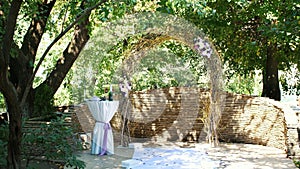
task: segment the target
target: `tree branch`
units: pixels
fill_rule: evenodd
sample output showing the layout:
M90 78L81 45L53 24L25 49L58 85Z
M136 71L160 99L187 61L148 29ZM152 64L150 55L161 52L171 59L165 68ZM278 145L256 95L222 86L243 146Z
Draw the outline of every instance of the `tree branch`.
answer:
M32 59L33 60L35 59L36 53L41 40L44 33L47 22L48 19L51 11L56 2L56 0L51 0L50 2L46 2L42 3L43 4L38 3L38 11L42 11L38 13L32 18L32 19L31 23L24 37L24 38L21 49L24 55L24 56L28 57L25 62Z
M6 27L4 29L4 33L2 42L1 46L0 61L0 89L3 93L6 99L10 100L15 103L16 103L17 98L17 94L16 89L12 83L10 81L8 77L8 70L9 64L10 52L12 47L14 31L16 26L16 23L18 15L22 2L22 0L15 0L13 1L12 1L9 13L7 17L6 23Z
M63 52L62 57L62 58L58 60L56 65L55 66L55 67L45 81L36 88L37 91L39 87L43 87L45 85L51 88L53 92L51 96L48 97L52 97L60 86L67 74L71 67L78 57L80 53L89 39L89 33L88 26L90 22L89 19L90 12L86 17L79 22L75 27L73 37L70 41L68 45ZM83 0L79 8L84 9L85 3Z
M47 48L40 59L34 71L27 84L22 98L21 105L22 106L23 106L25 102L33 82L35 76L38 70L46 56L50 50L54 45L56 43L72 28L83 18L90 12L94 9L101 5L103 3L107 1L108 0L102 0L93 6L83 11L83 13L78 17L77 17L75 21L71 24L62 32L55 38Z
M0 64L1 72L5 72L7 71L6 68L8 68L9 62L10 53L12 45L14 32L16 25L17 18L22 2L22 0L15 0L11 3L11 7L7 18L6 25L4 29L4 34L1 46Z

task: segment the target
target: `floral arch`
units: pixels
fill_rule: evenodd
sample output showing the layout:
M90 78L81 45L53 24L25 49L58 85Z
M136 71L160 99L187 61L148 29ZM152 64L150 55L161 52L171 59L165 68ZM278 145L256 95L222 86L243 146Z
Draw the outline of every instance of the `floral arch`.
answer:
M218 145L217 127L222 113L222 104L224 101L222 77L222 67L220 58L214 46L209 40L196 26L181 18L171 15L165 14L148 12L150 13L142 13L129 15L121 19L102 26L95 32L82 52L80 57L84 57L84 60L89 60L90 58L94 58L92 63L84 65L89 77L93 79L94 72L97 71L97 67L95 63L103 58L108 51L119 42L127 38L137 34L150 35L148 38L142 38L134 50L126 54L126 58L120 66L123 72L127 73L127 76L130 76L133 70L132 63L144 56L144 54L149 49L167 40L173 40L184 44L195 51L199 56L203 58L209 75L210 83L210 104L207 122L208 129L207 138L210 144L214 146Z

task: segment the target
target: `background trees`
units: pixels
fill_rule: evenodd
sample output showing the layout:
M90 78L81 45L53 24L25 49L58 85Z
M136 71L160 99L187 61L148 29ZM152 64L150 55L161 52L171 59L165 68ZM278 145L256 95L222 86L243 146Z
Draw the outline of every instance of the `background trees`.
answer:
M232 1L212 1L208 3L213 12L205 21L205 29L222 51L223 55L224 61L235 74L239 74L246 77L254 73L255 70L261 70L263 75L263 87L262 96L270 97L276 100L280 100L280 94L278 70L287 70L293 64L297 64L299 69L299 63L300 59L299 50L299 40L300 34L299 30L300 10L300 6L299 1L292 0L288 1Z

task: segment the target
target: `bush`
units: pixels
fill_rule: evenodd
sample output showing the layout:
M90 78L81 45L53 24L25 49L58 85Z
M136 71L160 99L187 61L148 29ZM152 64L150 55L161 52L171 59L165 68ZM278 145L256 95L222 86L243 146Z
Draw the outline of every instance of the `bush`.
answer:
M47 161L51 162L52 161L59 162L66 166L73 167L80 169L85 167L85 163L77 158L73 153L81 148L79 140L74 137L73 130L70 126L67 126L64 122L64 117L58 118L49 122L44 123L40 124L40 126L32 128L27 128L23 135L23 148L22 153L26 162L26 167L28 167L31 160L40 159L38 158L44 157Z
M34 111L31 115L30 113L30 117L39 117L49 115L49 112L53 112L55 111L54 104L53 93L52 89L49 86L45 85L40 86L42 87L37 88L36 95L35 93L34 106Z

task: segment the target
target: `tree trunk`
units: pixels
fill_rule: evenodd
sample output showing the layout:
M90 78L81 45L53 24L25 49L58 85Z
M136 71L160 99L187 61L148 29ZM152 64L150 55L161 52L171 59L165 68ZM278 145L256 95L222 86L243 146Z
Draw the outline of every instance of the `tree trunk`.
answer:
M9 137L8 148L7 165L8 169L17 169L21 168L21 142L22 138L21 113L21 109L18 105L18 103L14 104L13 105L8 103L7 108L8 106L8 111L10 116L9 127Z
M19 53L20 53L18 57L12 57L10 63L12 78L11 80L19 90L18 92L21 99L27 86L30 82L33 71L34 66L33 64L36 58L36 54L43 35L45 30L46 24L49 17L51 11L55 4L56 0L52 0L50 1L46 1L37 3L37 7L39 12L36 17L32 18L31 23L24 37L23 43ZM30 117L33 115L34 107L34 91L31 87L25 102L22 108L23 117Z
M59 59L56 64L55 68L50 74L47 78L38 88L45 86L45 85L50 87L53 91L52 96L53 98L53 96L60 86L73 64L75 62L84 46L88 42L89 38L89 33L88 26L90 22L89 21L90 11L84 19L78 23L75 28L73 37L64 51L63 54L62 58ZM81 8L84 9L84 2L85 4L84 0L81 5Z
M262 96L264 97L268 97L275 100L280 101L281 97L280 87L279 86L278 67L278 61L275 56L276 51L276 47L269 45L267 48L267 58L266 63L265 70L263 73L263 89Z
M3 94L5 98L7 107L8 108L9 118L9 138L8 145L7 168L10 169L19 169L21 164L21 147L22 133L21 135L22 128L21 124L22 116L22 111L18 97L17 90L13 84L9 79L8 66L5 64L1 64L0 68L4 68L0 70L0 90Z
M7 72L3 71L1 72L0 70L0 90L3 94L5 98L7 105L9 116L9 138L8 145L7 168L10 169L19 169L21 164L21 152L22 128L21 124L22 120L22 110L20 106L20 102L18 101L17 92L12 83L8 80L8 76Z
M9 79L10 74L9 72L10 54L13 42L13 37L17 19L18 13L21 6L22 2L21 0L15 0L11 2L9 12L6 19L4 16L4 13L0 10L1 23L5 23L4 33L1 32L0 43L1 41L0 66L0 90L4 96L7 104L9 116L10 116L9 131L8 153L7 160L8 163L7 166L8 169L19 169L21 164L21 138L22 140L21 133L21 109L20 104L18 100L17 87L16 89L14 85ZM5 18L5 21L2 19Z
M18 97L21 101L26 86L33 71L31 67L28 66L30 62L25 57L19 49L18 49L16 45L12 46L16 51L20 51L19 55L11 57L10 60L10 74L9 78L17 90ZM33 111L33 89L31 88L26 100L27 100L22 109L23 110L22 115L23 113L23 117L28 117L30 116L32 111Z

